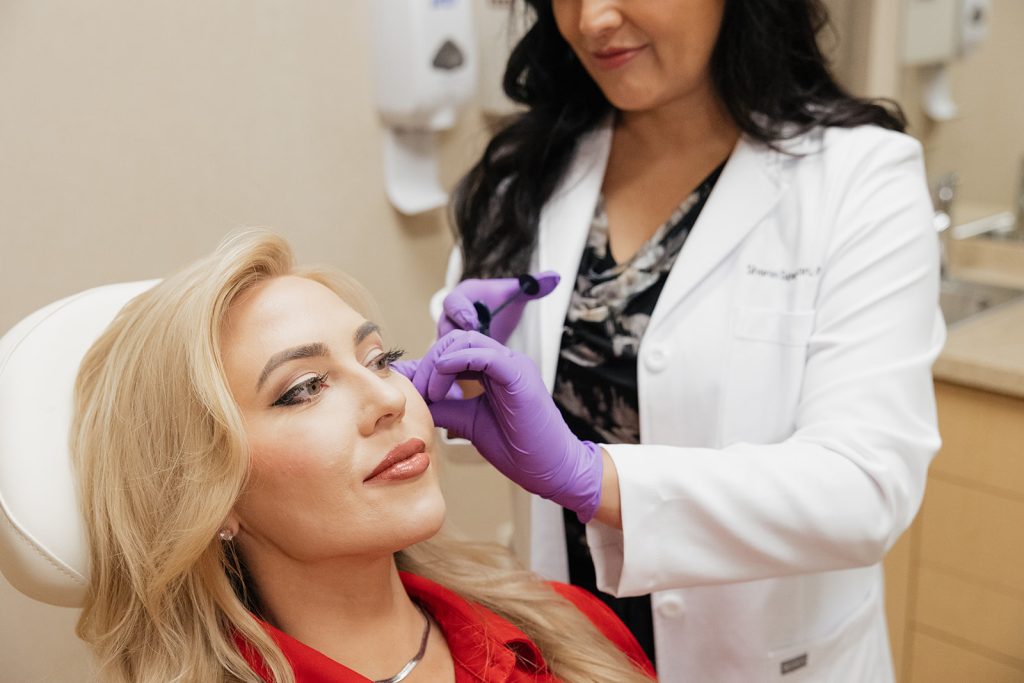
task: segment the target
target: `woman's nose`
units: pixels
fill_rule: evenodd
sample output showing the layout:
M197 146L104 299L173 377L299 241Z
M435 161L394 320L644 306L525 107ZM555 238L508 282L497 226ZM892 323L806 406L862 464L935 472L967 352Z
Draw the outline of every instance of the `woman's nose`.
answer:
M363 414L360 422L361 432L367 436L376 432L381 429L401 420L405 413L406 405L406 398L398 383L394 378L383 377L373 372L366 378L363 408Z
M618 5L618 0L581 0L579 20L579 29L581 34L589 38L595 38L614 30L623 24L623 18Z

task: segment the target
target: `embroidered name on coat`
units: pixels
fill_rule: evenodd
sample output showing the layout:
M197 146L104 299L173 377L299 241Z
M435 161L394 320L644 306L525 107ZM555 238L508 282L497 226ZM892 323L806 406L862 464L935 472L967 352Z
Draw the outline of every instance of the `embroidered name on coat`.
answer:
M783 269L774 269L761 267L750 264L747 267L747 275L750 276L783 281L792 281L803 278L810 278L819 277L822 271L821 266L813 267L802 267L789 270Z
M780 666L781 674L787 674L806 666L808 662L808 654L803 654L782 662Z

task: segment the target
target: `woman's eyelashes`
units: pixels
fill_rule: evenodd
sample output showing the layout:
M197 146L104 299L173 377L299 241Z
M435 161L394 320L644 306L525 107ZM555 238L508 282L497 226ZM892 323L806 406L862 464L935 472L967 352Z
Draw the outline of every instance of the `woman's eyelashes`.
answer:
M318 397L327 386L328 373L324 372L306 378L291 387L274 402L271 406L291 406L308 403ZM405 352L400 349L392 349L387 351L383 351L371 357L365 366L376 372L382 372L388 370L393 363L401 358Z
M309 402L319 395L327 385L328 373L324 372L307 378L290 388L271 405L276 406L287 406L300 404Z
M378 370L383 370L389 368L392 364L400 359L404 356L405 352L404 350L395 348L384 352L374 357L371 361L371 367Z

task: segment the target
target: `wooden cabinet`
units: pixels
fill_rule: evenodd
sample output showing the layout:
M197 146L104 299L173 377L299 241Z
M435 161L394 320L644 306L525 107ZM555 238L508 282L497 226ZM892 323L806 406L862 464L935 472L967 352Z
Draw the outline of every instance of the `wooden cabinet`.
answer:
M912 527L895 546L886 561L888 618L899 683L1024 683L1024 400L938 381L936 387L943 446L931 467L922 510Z

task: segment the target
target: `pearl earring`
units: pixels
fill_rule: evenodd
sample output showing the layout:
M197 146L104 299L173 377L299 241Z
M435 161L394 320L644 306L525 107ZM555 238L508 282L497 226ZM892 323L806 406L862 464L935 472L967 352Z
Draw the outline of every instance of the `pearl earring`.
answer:
M231 542L235 536L235 533L229 528L225 527L220 530L218 534L221 541L227 542Z

